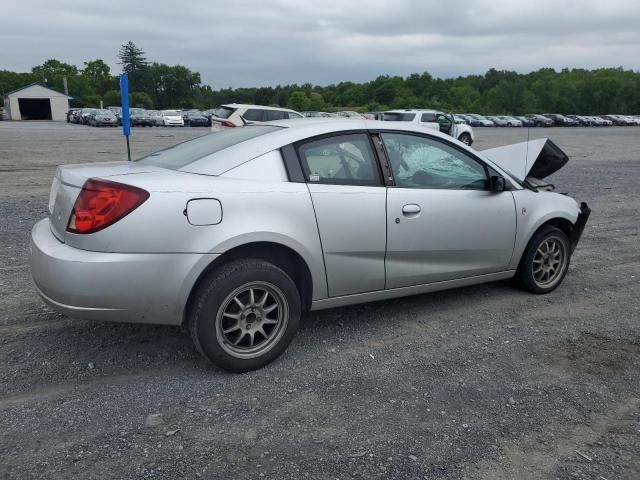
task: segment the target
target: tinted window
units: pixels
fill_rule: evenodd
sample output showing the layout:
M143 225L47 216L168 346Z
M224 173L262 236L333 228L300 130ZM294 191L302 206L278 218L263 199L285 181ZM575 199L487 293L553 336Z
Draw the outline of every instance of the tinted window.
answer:
M484 166L475 160L456 149L441 142L423 137L407 134L381 133L390 162L396 185L400 187L419 188L460 189L487 189L487 176Z
M311 183L318 183L348 185L382 185L376 158L372 150L370 140L367 134L350 134L329 137L304 144L299 147L299 153L306 179Z
M209 155L250 139L279 130L279 127L259 125L261 126L247 126L227 129L219 132L209 134L171 147L143 157L136 161L142 164L152 165L164 168L173 169L179 169L187 165L203 158Z
M241 116L248 121L264 121L264 112L266 111L259 109L249 109Z
M288 119L289 117L288 112L276 110L265 110L265 121L272 121L277 120Z
M287 112L288 114L288 118L291 119L296 119L303 118L303 116L295 112Z
M436 115L433 113L423 113L421 117L421 121L424 122L435 122L436 120Z
M383 114L383 121L399 121L408 122L413 121L416 115L415 113L407 113L391 112L387 112Z
M236 110L236 109L228 107L220 107L214 111L213 114L214 117L225 119L230 117Z

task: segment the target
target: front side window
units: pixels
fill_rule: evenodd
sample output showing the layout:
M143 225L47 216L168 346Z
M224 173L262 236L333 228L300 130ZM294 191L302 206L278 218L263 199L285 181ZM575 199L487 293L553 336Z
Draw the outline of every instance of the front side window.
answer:
M487 189L488 179L485 167L479 162L456 149L441 142L424 137L409 134L383 133L381 135L394 176L396 186L411 188L460 189L474 189L483 190Z
M436 121L436 117L434 113L423 113L421 117L421 122L434 122Z
M377 186L382 184L379 170L368 134L350 134L334 136L309 142L301 145L298 150L306 180L310 183L337 184L342 185L364 185Z

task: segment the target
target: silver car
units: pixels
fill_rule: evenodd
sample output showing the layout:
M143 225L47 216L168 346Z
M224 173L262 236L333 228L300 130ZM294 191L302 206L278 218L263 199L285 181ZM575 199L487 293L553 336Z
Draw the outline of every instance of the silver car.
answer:
M188 323L196 346L208 360L225 369L238 372L259 368L277 358L294 338L302 312L387 299L515 277L523 288L534 293L549 293L561 283L589 215L588 206L556 192L543 179L560 168L569 160L555 144L544 139L478 152L445 134L408 123L329 119L283 120L228 129L168 148L135 161L59 166L52 182L48 217L33 226L31 249L32 275L40 295L54 310L76 318L177 325Z

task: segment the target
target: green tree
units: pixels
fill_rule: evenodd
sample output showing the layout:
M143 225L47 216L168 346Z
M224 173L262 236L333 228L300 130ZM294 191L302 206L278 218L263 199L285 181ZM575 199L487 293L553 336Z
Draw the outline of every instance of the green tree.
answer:
M323 97L320 93L312 92L309 97L308 110L315 111L324 111L325 107L325 102Z
M144 51L136 46L131 40L126 44L122 45L117 55L122 66L123 71L129 75L130 90L144 90L147 65L146 57L144 55Z
M288 107L293 110L300 111L305 111L309 109L309 99L304 91L298 90L291 94L287 103Z
M114 82L110 72L110 68L102 59L96 59L88 62L84 62L84 68L81 73L97 93L103 94L111 87Z

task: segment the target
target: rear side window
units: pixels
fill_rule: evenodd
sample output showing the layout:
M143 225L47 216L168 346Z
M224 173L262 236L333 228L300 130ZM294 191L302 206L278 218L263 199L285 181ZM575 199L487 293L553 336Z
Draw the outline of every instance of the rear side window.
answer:
M345 185L362 185L377 186L382 184L376 158L372 149L368 134L349 134L329 137L302 144L298 149L299 154L306 180L310 183L315 183Z
M225 119L230 117L236 110L236 109L228 107L220 107L214 111L213 116L217 118L220 118Z
M137 162L141 164L157 166L163 168L177 170L205 157L212 154L248 140L273 132L278 131L280 127L261 125L251 125L243 127L231 128L187 141L141 158Z
M257 121L259 122L264 121L264 110L256 109L248 109L242 116L245 120L250 121Z
M436 115L433 113L423 113L421 117L421 122L435 122L436 120Z
M392 112L388 112L383 114L383 121L397 121L408 122L413 121L416 115L415 113L408 113Z
M272 121L277 120L288 119L289 117L288 112L276 110L265 110L265 121Z

